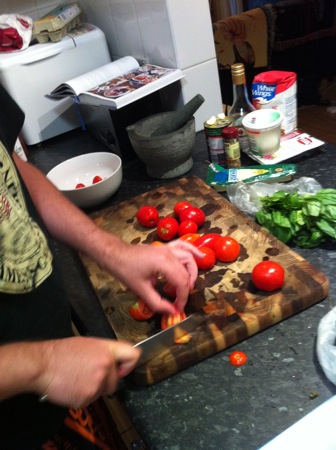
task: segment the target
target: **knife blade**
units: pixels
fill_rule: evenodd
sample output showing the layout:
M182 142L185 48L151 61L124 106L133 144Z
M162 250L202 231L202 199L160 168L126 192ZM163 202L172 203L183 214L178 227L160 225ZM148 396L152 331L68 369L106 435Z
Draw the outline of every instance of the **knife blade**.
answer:
M182 321L142 341L141 341L134 345L135 348L141 348L142 352L136 367L142 365L152 359L160 353L170 348L175 344L175 340L193 331L203 323L206 321L209 315L202 310L200 310L192 314Z

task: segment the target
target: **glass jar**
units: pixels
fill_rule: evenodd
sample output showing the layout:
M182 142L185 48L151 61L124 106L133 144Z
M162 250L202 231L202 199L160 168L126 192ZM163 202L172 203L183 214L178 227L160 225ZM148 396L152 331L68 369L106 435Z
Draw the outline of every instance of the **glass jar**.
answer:
M233 126L223 128L222 133L223 141L226 160L227 168L241 167L241 163L240 159L241 155L240 150L240 145L238 137L238 128Z

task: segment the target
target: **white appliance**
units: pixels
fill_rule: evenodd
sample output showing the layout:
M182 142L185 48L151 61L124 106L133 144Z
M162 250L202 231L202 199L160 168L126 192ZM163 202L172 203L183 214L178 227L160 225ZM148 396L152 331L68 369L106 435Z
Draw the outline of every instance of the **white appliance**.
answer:
M60 41L56 43L33 44L25 50L13 53L0 54L0 81L25 113L25 120L22 132L22 137L27 145L33 145L81 126L80 118L71 99L53 100L45 96L59 84L111 61L109 52L104 33L98 28L90 24L83 24L69 33Z
M89 21L99 26L105 33L113 60L129 54L140 60L144 58L147 62L167 67L176 67L182 70L185 76L180 83L176 83L161 93L163 107L164 111L179 109L197 94L201 94L206 100L195 114L197 131L204 130L204 121L223 110L218 68L208 0L107 0L103 2L95 2L95 8L92 7L92 0L81 0L81 5Z

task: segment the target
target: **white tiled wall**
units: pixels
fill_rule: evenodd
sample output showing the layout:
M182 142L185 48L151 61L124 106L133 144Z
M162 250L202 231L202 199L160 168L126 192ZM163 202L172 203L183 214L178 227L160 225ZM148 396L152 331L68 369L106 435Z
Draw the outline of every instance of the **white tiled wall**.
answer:
M98 26L105 34L112 58L116 59L126 55L131 55L141 60L168 67L177 67L183 70L186 76L182 84L181 98L175 104L179 106L189 100L198 93L202 93L206 101L195 115L197 131L202 129L204 121L212 115L221 113L222 104L208 0L78 0L84 12L83 19ZM28 15L34 19L40 17L62 2L53 0L0 0L0 14L16 12Z

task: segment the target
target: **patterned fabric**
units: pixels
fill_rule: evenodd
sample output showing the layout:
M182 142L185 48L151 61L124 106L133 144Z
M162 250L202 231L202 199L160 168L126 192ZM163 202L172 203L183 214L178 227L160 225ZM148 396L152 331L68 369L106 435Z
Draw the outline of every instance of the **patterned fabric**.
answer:
M99 399L87 408L77 409L70 409L62 427L59 432L41 446L39 450L123 450L125 447L117 431L103 400Z

